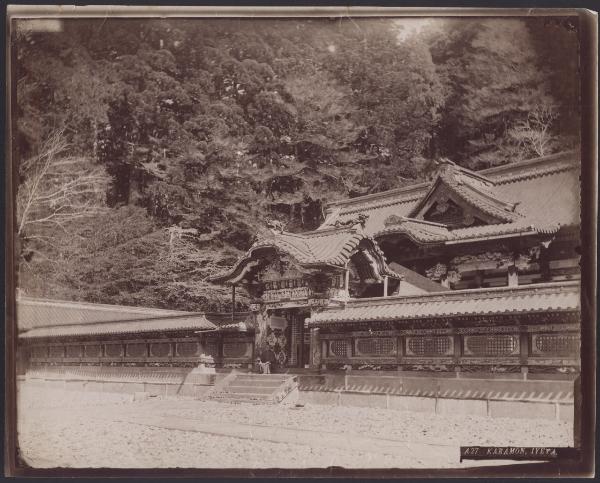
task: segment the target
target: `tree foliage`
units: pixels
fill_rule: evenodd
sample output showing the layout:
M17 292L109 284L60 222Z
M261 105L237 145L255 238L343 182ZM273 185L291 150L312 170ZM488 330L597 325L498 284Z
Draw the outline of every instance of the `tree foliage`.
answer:
M315 229L323 220L324 205L329 201L386 190L420 178L435 158L445 155L461 164L480 168L551 152L577 143L579 111L577 72L577 24L565 19L434 19L415 34L407 35L400 20L386 19L230 19L92 20L64 20L62 32L36 32L21 30L16 38L16 120L14 160L22 174L19 190L19 220L32 220L26 201L37 175L31 160L41 161L48 141L59 129L68 148L52 159L73 163L56 178L68 188L72 176L85 181L90 194L106 196L96 204L106 210L92 221L71 220L68 237L60 230L42 234L55 248L37 246L22 267L21 287L32 293L102 302L151 305L199 310L227 306L227 292L204 282L205 278L231 265L250 245L266 218L279 218L292 231ZM22 242L31 243L32 221L24 221ZM36 217L52 207L40 197Z

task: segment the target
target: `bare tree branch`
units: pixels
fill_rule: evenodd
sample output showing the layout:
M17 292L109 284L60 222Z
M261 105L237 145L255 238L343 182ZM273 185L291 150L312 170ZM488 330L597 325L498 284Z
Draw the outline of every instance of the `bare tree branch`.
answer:
M537 105L528 115L526 120L518 122L509 132L510 137L516 142L518 146L538 156L544 156L549 153L552 144L554 140L550 130L558 114L556 106L549 104Z
M46 230L57 228L67 232L70 225L80 219L97 215L105 210L105 195L109 179L103 168L92 164L84 158L69 156L67 152L69 146L61 129L51 134L41 147L37 155L22 162L19 171L21 182L17 194L17 236L24 240L38 241L48 245L53 235ZM33 248L27 250L33 253ZM39 255L39 250L34 251ZM47 255L42 258L48 259Z

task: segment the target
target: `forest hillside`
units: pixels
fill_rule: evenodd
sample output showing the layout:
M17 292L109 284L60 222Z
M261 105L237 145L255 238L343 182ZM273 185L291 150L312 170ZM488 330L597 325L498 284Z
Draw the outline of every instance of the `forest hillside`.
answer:
M269 217L283 221L289 231L313 230L321 223L327 202L395 188L424 177L437 158L444 156L464 166L480 169L576 147L579 135L578 26L569 18L536 17L524 19L262 19L74 19L61 21L59 29L37 29L22 22L13 33L13 160L18 184L16 226L19 289L27 295L106 303L161 307L185 310L229 310L229 291L205 282L206 277L228 268L250 245ZM237 300L242 309L246 300L241 293Z

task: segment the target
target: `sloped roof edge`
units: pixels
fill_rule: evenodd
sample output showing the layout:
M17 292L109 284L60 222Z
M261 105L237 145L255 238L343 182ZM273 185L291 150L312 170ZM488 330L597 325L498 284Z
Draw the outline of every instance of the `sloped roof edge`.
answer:
M497 166L478 171L472 171L478 175L484 175L499 184L515 181L523 178L539 176L549 173L566 169L575 169L579 166L577 162L580 154L580 150L569 150L550 155ZM328 203L326 207L328 213L337 208L345 215L367 209L371 209L374 207L360 208L360 204L380 201L382 205L402 203L418 200L427 193L431 185L431 181L421 182L390 190L332 202ZM402 199L394 199L400 195Z

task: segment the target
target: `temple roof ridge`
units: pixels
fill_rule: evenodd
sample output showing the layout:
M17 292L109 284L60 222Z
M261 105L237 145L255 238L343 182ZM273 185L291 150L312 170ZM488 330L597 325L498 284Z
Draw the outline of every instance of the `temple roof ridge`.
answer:
M546 156L533 158L500 165L478 171L468 169L448 160L463 173L468 173L471 177L489 181L496 185L506 184L523 179L533 178L566 170L577 169L580 152L577 148ZM420 199L429 189L434 181L419 182L385 191L365 195L353 198L331 202L327 204L328 215L332 213L335 208L339 210L338 215L345 215L358 212L367 208L372 209L376 207L408 202Z
M574 312L580 310L580 285L578 281L523 285L515 287L502 287L458 290L412 295L399 295L384 297L348 300L343 307L331 307L313 315L308 321L309 326L315 326L331 324L340 324L381 321L394 321L428 319L435 317L480 316L489 316L507 314L529 313L553 311Z

